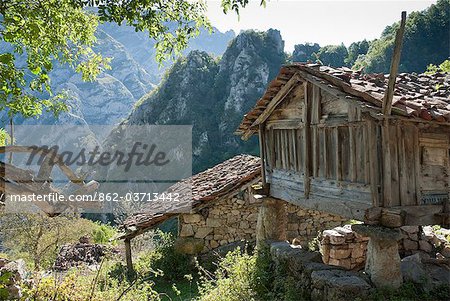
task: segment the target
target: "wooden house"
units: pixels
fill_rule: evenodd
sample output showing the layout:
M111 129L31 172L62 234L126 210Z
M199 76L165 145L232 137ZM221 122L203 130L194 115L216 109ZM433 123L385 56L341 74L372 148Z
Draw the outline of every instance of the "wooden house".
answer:
M321 210L370 223L393 227L406 225L449 224L449 179L450 101L449 76L444 74L398 74L390 114L383 112L384 95L388 85L388 76L381 74L364 74L345 68L336 69L315 64L301 64L284 65L253 109L245 115L236 133L246 139L255 134L259 134L263 177L267 196L287 201L300 206Z

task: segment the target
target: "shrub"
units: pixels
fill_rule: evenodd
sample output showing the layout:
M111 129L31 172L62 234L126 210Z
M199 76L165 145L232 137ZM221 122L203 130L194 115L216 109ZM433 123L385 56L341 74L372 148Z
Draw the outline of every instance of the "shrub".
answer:
M140 257L136 260L135 267L137 273L143 277L153 274L158 274L164 279L170 281L182 280L186 274L191 274L194 270L195 267L191 257L187 255L179 253L175 250L174 245L175 240L172 234L163 232L158 230L155 233L153 237L154 243L154 247L152 250L142 253Z
M199 288L201 301L227 301L256 300L257 294L255 290L253 290L253 282L255 278L256 257L245 253L242 253L238 247L236 250L230 252L223 258L219 261L217 269L213 275L209 275L206 270Z
M11 259L22 258L31 266L37 269L43 268L44 269L51 267L54 262L61 245L69 243L77 242L81 236L91 236L93 232L99 225L89 220L73 215L64 215L53 217L49 217L42 214L3 214L0 218L0 228L1 238L9 256Z
M92 231L92 237L94 242L100 244L106 244L110 243L113 238L117 235L117 230L113 227L110 225L106 224L102 224L97 222L95 227Z

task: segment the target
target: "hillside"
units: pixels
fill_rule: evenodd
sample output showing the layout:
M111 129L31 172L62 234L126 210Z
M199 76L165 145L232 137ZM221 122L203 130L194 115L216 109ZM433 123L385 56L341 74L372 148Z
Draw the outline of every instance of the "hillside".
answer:
M246 31L237 36L230 44L220 60L216 60L205 52L195 51L176 62L158 88L141 98L126 122L130 124L193 124L193 173L198 172L236 154L243 153L257 153L257 139L244 143L232 134L241 119L263 92L267 84L275 75L285 59L284 46L280 33L276 29L265 32Z
M149 39L145 32L135 32L134 28L110 23L101 24L96 32L97 44L92 48L105 57L112 58L110 70L104 70L94 82L85 82L81 80L81 76L69 67L56 64L55 68L50 75L52 88L57 92L66 91L68 95L67 102L70 108L68 112L62 113L57 120L50 114L44 114L37 119L24 120L19 116L15 118L15 124L89 124L110 125L118 123L127 117L138 99L153 89L160 81L167 69L172 65L173 61L167 61L164 66L159 67L155 59L154 41ZM191 40L185 52L198 49L206 51L215 56L221 55L225 50L228 43L234 36L234 32L230 31L223 33L215 29L211 35L205 30L201 32L199 36ZM7 117L0 114L0 120L6 123ZM3 42L2 47L7 45Z
M449 57L450 41L449 37L450 27L450 2L446 0L438 0L437 3L420 12L409 12L405 30L402 54L400 65L400 72L424 72L429 64L438 64ZM292 61L304 62L309 61L315 62L319 61L325 65L336 67L347 66L356 69L364 68L365 73L389 73L390 63L392 55L396 31L399 26L398 22L385 28L379 39L369 41L365 40L354 42L347 48L342 44L321 46L316 43L296 44L292 57Z

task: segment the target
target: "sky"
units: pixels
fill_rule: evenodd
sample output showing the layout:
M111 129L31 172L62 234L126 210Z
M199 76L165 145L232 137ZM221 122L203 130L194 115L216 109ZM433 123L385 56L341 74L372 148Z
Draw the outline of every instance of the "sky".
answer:
M268 0L265 8L259 5L260 0L250 0L250 4L246 8L241 10L240 21L233 11L225 15L220 7L220 0L207 0L208 10L207 14L212 24L221 31L234 30L237 34L242 30L250 29L265 30L272 28L280 30L282 36L285 42L285 50L292 52L295 44L310 42L316 42L322 46L344 43L347 47L353 42L365 39L371 40L379 37L386 26L398 21L401 15L401 11L405 10L409 13L413 11L424 10L437 0L399 0L395 1L383 0L375 1L363 0L343 1L337 0L333 1L315 0Z

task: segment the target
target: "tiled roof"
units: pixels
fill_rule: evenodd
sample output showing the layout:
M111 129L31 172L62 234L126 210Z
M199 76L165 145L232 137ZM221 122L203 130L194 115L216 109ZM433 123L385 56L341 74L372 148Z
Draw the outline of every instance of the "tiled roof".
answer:
M205 171L195 175L168 188L165 193L179 193L178 201L173 200L169 202L163 200L159 201L151 201L139 212L134 214L125 220L123 227L129 234L152 227L179 213L188 212L202 205L239 190L244 185L259 179L260 175L260 158L249 155L238 155L219 164Z
M375 108L381 108L384 95L387 87L388 75L380 74L366 74L346 68L333 68L316 64L309 64L298 63L290 65L286 65L281 68L279 74L269 85L265 93L252 110L245 115L236 133L241 135L247 132L256 130L254 122L265 109L272 99L295 73L306 74L315 80L325 85L336 88L367 103ZM392 111L393 115L401 115L425 120L450 123L450 80L449 75L441 73L429 74L402 73L397 76L394 94Z

